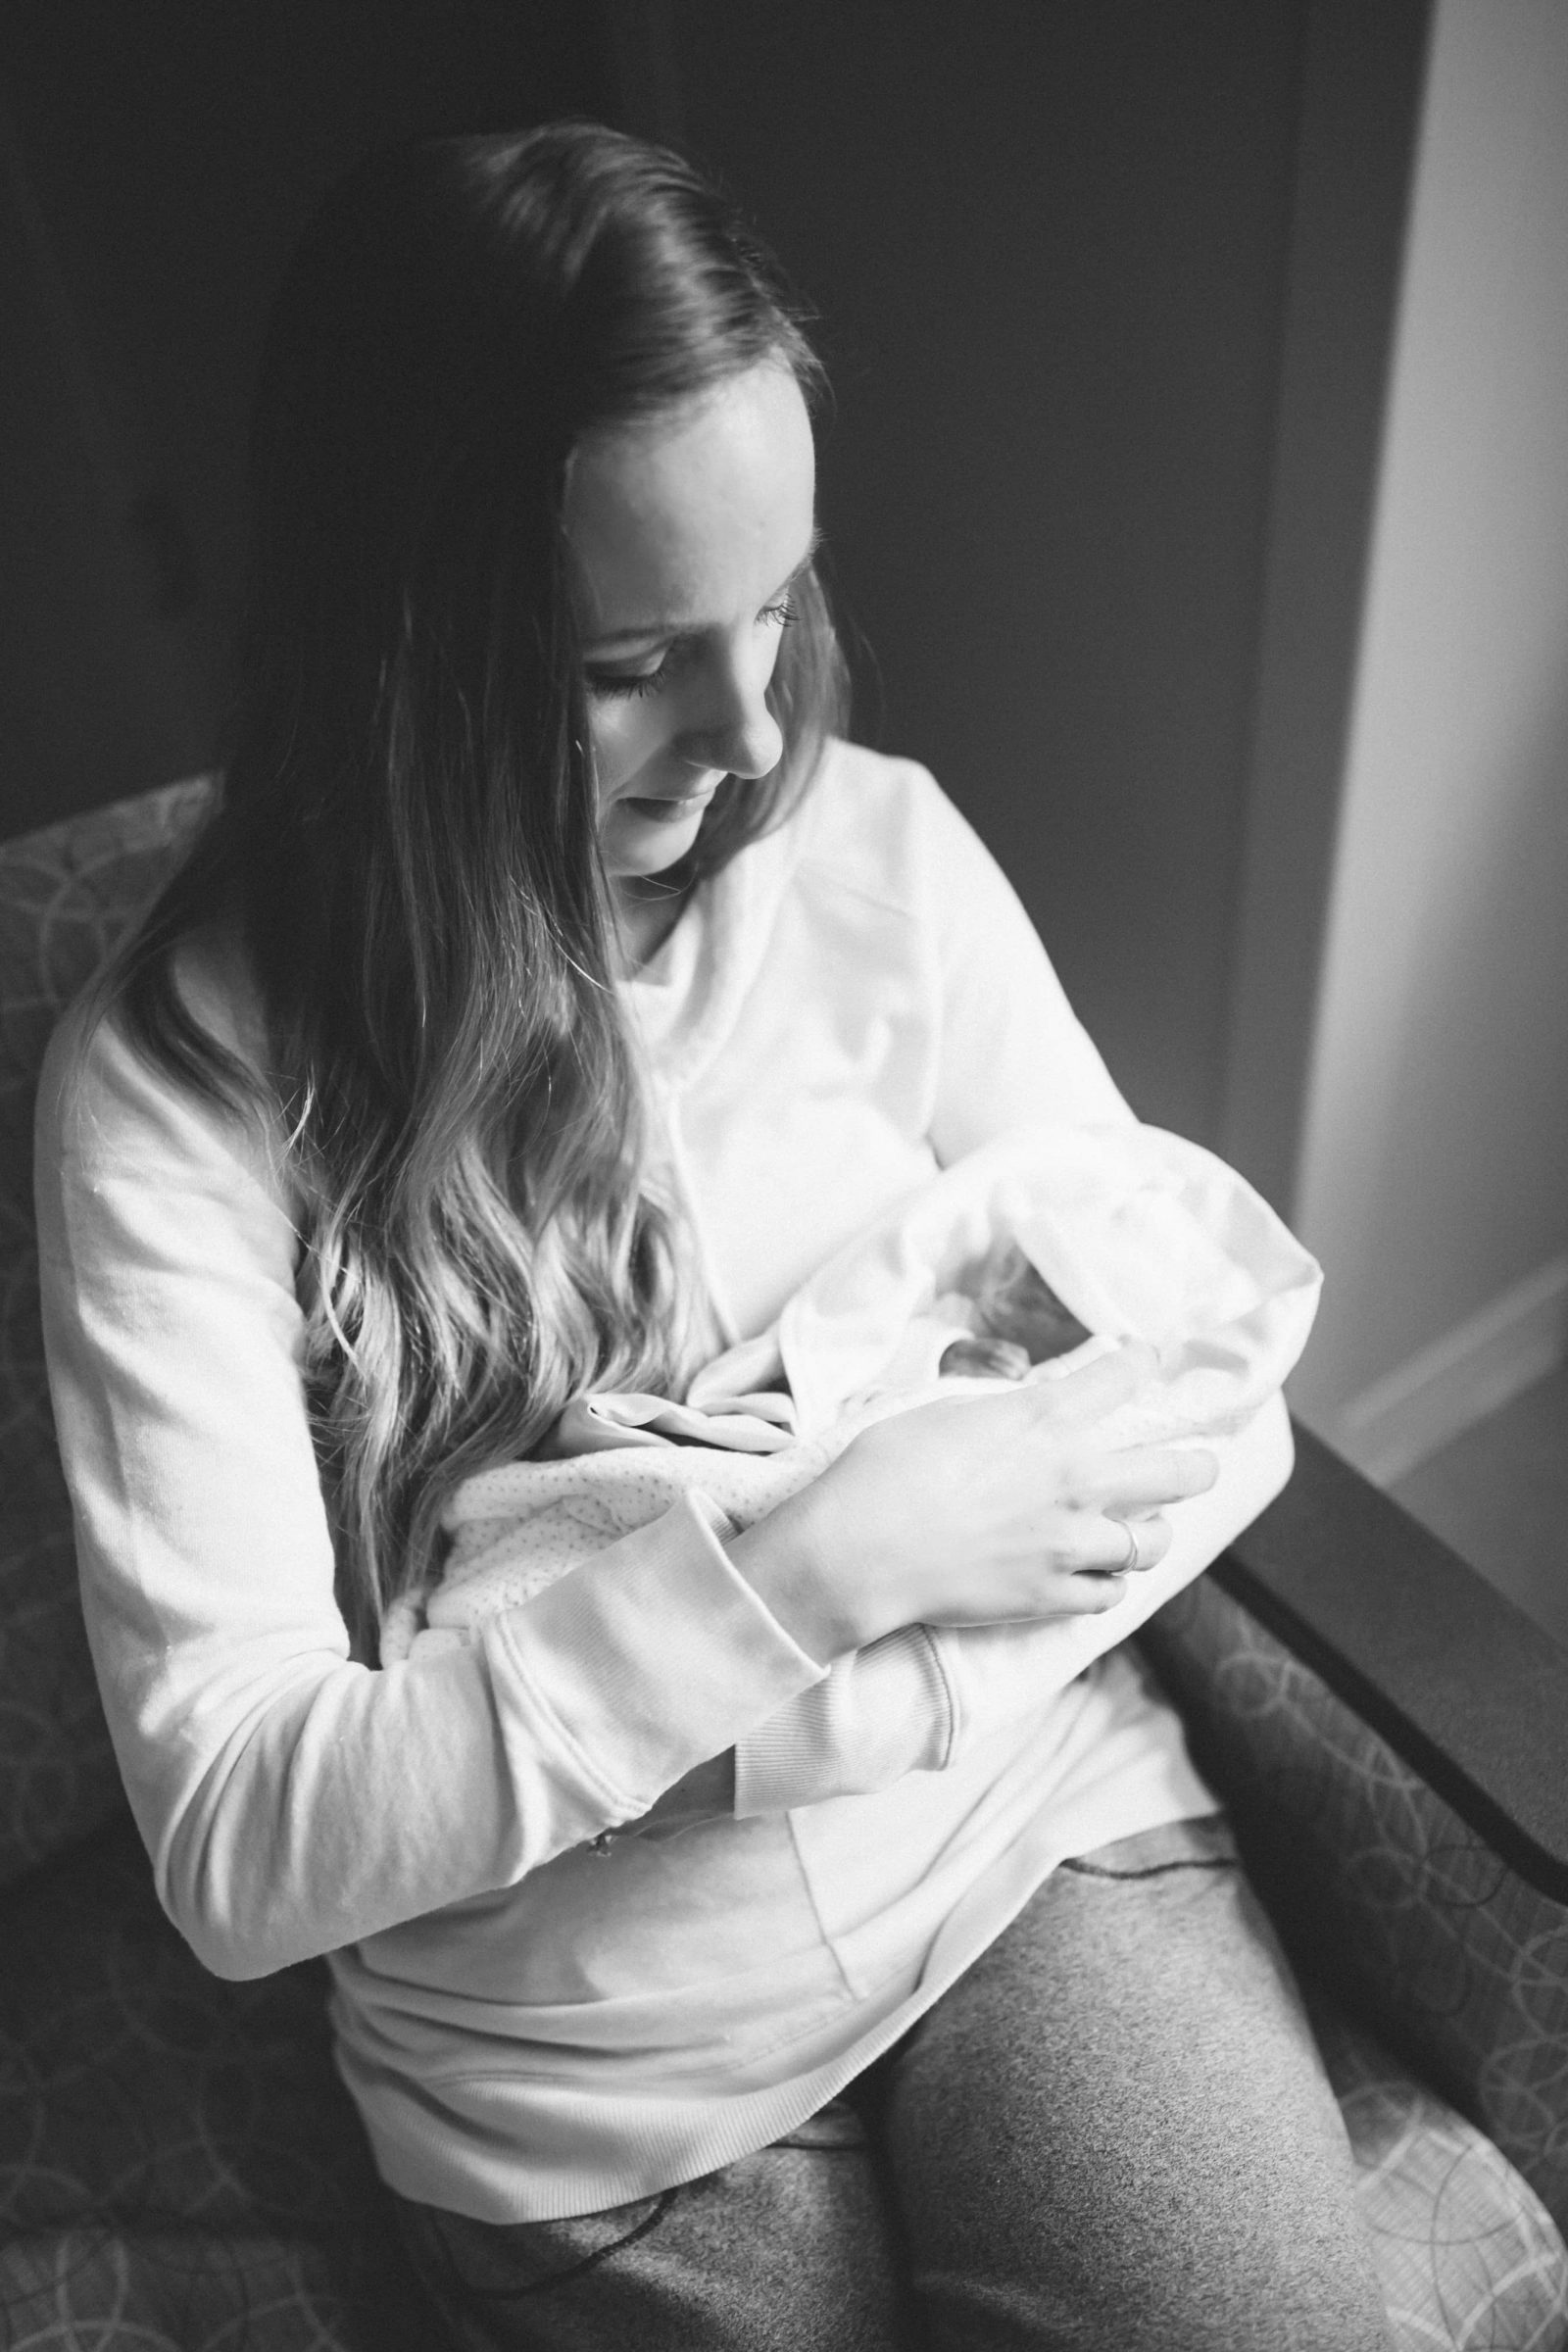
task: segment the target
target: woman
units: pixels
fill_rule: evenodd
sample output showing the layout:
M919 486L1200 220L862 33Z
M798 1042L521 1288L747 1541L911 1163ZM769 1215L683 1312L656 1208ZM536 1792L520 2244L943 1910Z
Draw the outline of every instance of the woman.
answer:
M57 1040L39 1120L51 1370L105 1704L165 1903L207 1965L236 1978L329 1954L339 2057L430 2291L461 2345L1293 2344L1344 2351L1384 2341L1338 2119L1292 1990L1170 1711L1117 1649L1053 1701L1018 1698L1031 1625L1107 1607L1173 1543L1206 1558L1275 1492L1289 1465L1282 1408L1211 1449L1106 1451L1095 1429L1149 1370L1136 1348L1045 1389L918 1410L867 1432L804 1494L731 1540L699 1494L492 1624L477 1647L377 1668L380 1616L437 1558L442 1504L467 1473L534 1446L589 1387L675 1388L712 1348L762 1328L800 1278L911 1185L1018 1118L1130 1119L999 871L923 772L836 743L838 658L813 564L813 359L770 264L678 160L586 124L402 150L357 172L310 229L273 319L255 437L256 549L238 718L221 811L96 1001ZM927 1623L970 1626L973 1657L1014 1664L955 1690L931 1672Z

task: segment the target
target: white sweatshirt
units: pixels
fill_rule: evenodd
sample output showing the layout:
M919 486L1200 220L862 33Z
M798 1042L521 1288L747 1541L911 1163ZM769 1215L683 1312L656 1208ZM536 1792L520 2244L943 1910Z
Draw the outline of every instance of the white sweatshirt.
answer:
M328 1953L339 2059L386 2179L404 2194L495 2222L591 2211L695 2176L788 2132L902 2033L1000 1931L1062 1857L1211 1806L1169 1709L1117 1649L1034 1712L989 1711L1000 1635L937 1651L915 1627L828 1673L797 1645L731 1564L694 1496L453 1650L373 1671L350 1658L301 1386L300 1243L273 1138L224 1119L148 1068L108 1022L87 1041L69 1019L52 1049L38 1106L38 1210L52 1393L76 1515L84 1608L112 1734L164 1904L208 1966L238 1979ZM1130 1120L1007 883L923 770L839 746L799 815L703 888L656 960L624 991L726 1339L760 1332L812 1268L934 1170L1021 1119ZM1210 1559L1284 1484L1289 1431L1278 1400L1221 1452L1219 1484L1175 1510L1176 1548ZM746 1809L678 1832L616 1836L698 1763L734 1746ZM196 1009L243 1050L256 1013L219 964L189 972Z

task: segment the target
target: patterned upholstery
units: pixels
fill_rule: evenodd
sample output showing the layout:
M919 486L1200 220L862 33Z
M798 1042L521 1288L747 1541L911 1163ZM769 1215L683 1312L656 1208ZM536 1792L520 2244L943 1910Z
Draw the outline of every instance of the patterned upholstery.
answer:
M251 1984L221 1983L200 1967L156 1904L146 1858L127 1816L6 1892L0 1934L0 2343L9 2352L85 2352L121 2342L144 2352L429 2352L436 2331L417 2326L418 2295L403 2268L358 2120L329 2061L322 1967L302 1966Z
M1230 1807L1252 1876L1298 1963L1329 1985L1486 2132L1529 2180L1561 2227L1568 2227L1568 1911L1525 1883L1375 1734L1210 1577L1172 1602L1141 1637L1146 1652L1183 1712L1196 1754Z
M150 2352L230 2352L235 2344L332 2352L426 2352L418 2296L400 2260L355 2116L329 2063L319 1968L300 1967L256 1984L227 1985L203 1972L159 1911L135 1834L122 1822L38 1873L7 1897L0 1952L0 2342L10 2352L96 2352L119 2331ZM1568 2312L1568 2260L1547 2214L1494 2146L1328 2004L1314 2002L1314 2022L1350 2132L1361 2197L1401 2352L1453 2343L1557 2352Z
M1554 2352L1568 2333L1568 2252L1545 2207L1487 2136L1415 2081L1376 2041L1319 1999L1312 2000L1314 2028L1346 2121L1355 2161L1358 2197L1399 2352L1448 2344Z
M210 798L211 787L198 779L59 823L0 849L0 1885L90 1831L123 1803L97 1699L77 1604L69 1505L55 1451L42 1358L32 1215L32 1116L39 1063L54 1021L160 886Z
M124 2341L154 2352L424 2352L435 2332L398 2255L358 2124L330 2063L318 1966L236 1986L208 1977L162 1916L118 1787L77 1613L68 1508L55 1455L43 1376L30 1214L30 1127L36 1070L52 1021L158 887L212 798L200 779L59 824L0 850L0 2345L10 2352L82 2352ZM1374 1736L1209 1579L1162 1613L1142 1640L1189 1720L1200 1758L1235 1812L1251 1866L1297 1957L1464 2111L1456 2114L1332 2003L1315 2020L1355 2148L1360 2189L1401 2347L1568 2345L1568 2259L1547 2210L1568 2218L1568 1919L1519 1883Z
M1399 2344L1568 2346L1568 2261L1560 2233L1568 2225L1568 1911L1518 1878L1440 1796L1210 1576L1166 1606L1138 1640L1183 1713L1197 1759L1230 1809L1251 1876L1315 1996L1317 2029L1352 2137L1391 2304L1408 2304L1422 2276L1423 2326L1398 2334ZM1366 2021L1398 2059L1384 2057L1345 2014ZM1507 2283L1490 2303L1488 2278Z

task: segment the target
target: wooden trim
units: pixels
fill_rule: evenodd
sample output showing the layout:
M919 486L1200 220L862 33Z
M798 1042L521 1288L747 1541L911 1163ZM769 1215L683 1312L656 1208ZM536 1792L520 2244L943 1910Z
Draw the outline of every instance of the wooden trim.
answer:
M1326 1434L1344 1455L1375 1483L1391 1486L1466 1430L1558 1369L1568 1357L1568 1255L1562 1255L1535 1271L1345 1404L1331 1417Z

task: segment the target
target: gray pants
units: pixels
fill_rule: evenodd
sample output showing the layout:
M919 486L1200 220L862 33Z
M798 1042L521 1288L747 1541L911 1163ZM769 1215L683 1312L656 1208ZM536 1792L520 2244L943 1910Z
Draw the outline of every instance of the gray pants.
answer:
M839 2100L791 2136L693 2182L606 2212L556 2223L493 2226L404 2203L401 2214L415 2262L463 2352L1015 2352L1049 2347L1161 2352L1382 2352L1389 2340L1368 2248L1353 2210L1348 2145L1285 1962L1239 1867L1227 1826L1214 1817L1144 1834L1059 1868L1011 1926L909 2034Z

